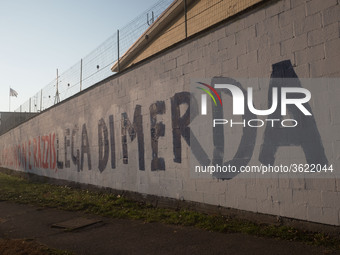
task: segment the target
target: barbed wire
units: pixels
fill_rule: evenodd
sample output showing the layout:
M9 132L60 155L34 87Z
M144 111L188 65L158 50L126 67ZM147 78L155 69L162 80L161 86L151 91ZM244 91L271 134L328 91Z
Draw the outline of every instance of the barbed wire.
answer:
M138 16L125 26L119 29L119 42L117 39L117 32L115 33L107 39L95 49L76 63L66 71L59 75L58 80L58 92L57 89L57 78L54 79L28 100L15 110L15 112L40 112L47 109L55 104L64 100L78 93L82 90L87 88L108 77L115 74L110 70L113 65L145 31L151 23L155 21L162 13L174 0L161 0ZM118 57L118 47L120 52ZM149 21L148 19L148 15L150 15Z
M140 37L157 18L169 7L173 0L160 0L154 5L111 36L91 52L58 77L58 92L57 89L57 79L55 79L19 107L16 111L25 112L39 112L49 108L55 104L68 98L110 76L115 74L110 70L113 65ZM171 24L162 31L158 37L159 47L150 47L145 50L141 59L146 58L174 44L234 15L261 1L259 0L221 0L195 1L195 8L191 8L187 4L187 0L175 3L183 4L183 12L185 15L174 17Z

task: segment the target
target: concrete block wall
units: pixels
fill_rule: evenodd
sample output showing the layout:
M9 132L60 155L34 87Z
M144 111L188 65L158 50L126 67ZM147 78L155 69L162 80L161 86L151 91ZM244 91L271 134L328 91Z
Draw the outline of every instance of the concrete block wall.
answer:
M256 179L233 178L229 180L191 178L188 170L191 153L188 138L177 132L181 128L178 123L188 107L185 94L190 90L191 79L221 76L237 78L269 78L276 63L290 63L299 78L340 77L340 35L340 1L300 0L267 1L259 7L201 35L181 44L99 84L83 93L44 112L0 137L1 166L20 171L25 171L54 178L92 184L99 186L215 205L339 226L340 222L340 180L336 177L321 179ZM325 87L311 90L312 95L318 94L310 103L328 162L340 166L340 142L339 87ZM281 146L275 155L275 162L286 162L293 159L305 164L305 154L300 146ZM260 149L264 139L264 130L259 128L250 164L259 164ZM256 97L266 106L269 86L256 88ZM232 149L238 147L240 134L228 137Z
M23 122L24 122L30 118L31 118L36 115L36 113L32 113L22 112L24 113L18 112L0 112L0 135L4 134L5 133L9 130Z

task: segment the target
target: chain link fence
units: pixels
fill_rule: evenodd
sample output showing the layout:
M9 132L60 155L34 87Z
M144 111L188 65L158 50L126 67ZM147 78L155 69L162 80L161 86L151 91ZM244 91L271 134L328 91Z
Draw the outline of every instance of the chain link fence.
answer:
M174 0L161 0L141 14L124 27L120 29L106 40L94 50L76 63L70 68L58 76L19 107L15 112L40 112L76 94L81 91L114 74L111 70L112 66L147 29L162 13Z
M23 112L40 112L67 98L72 96L81 91L114 74L110 69L118 59L122 60L126 51L135 43L154 21L172 4L173 0L161 0L129 23L129 24L119 30L89 54L74 65L51 82L18 108L16 111ZM208 0L204 1L194 0L183 0L177 1L170 7L173 11L177 10L179 13L171 19L157 36L157 42L150 47L146 48L134 61L138 62L188 37L195 35L201 31L229 18L238 13L264 0ZM160 20L168 18L164 14Z

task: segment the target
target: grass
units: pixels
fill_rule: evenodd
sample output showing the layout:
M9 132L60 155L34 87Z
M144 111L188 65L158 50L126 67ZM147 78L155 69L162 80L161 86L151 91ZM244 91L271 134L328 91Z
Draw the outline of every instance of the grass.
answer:
M28 255L26 254L35 255L73 255L73 253L66 251L54 249L48 247L33 240L21 239L0 239L0 254L5 255Z
M0 173L0 200L11 201L45 207L49 207L72 211L82 211L107 217L141 220L148 222L158 222L186 226L192 226L211 231L230 233L236 232L265 237L276 238L285 240L298 241L313 245L322 246L334 249L340 249L340 239L320 233L310 232L298 230L287 226L280 226L264 224L257 224L253 222L221 216L212 215L186 210L178 210L159 208L154 207L149 204L130 200L122 196L112 194L98 191L91 191L73 188L66 186L60 186L43 183L33 183L21 178Z

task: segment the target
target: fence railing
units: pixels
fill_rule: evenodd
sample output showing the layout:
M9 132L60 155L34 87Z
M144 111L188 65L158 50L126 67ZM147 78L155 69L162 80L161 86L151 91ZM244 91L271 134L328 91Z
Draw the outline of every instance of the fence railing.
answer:
M79 92L112 75L111 67L119 60L124 61L124 54L141 36L148 28L167 8L174 0L160 0L160 1L140 15L127 25L119 30L105 41L93 51L55 79L23 104L15 111L26 112L40 112L69 97ZM138 60L147 58L158 52L171 46L180 41L229 18L238 13L264 0L208 0L204 1L194 0L181 0L173 3L169 10L174 11L183 12L182 15L173 16L169 23L163 22L166 26L158 36L158 44L141 53ZM160 22L168 17L164 15L160 18Z
M111 70L112 66L145 31L162 13L174 0L161 0L134 19L128 24L120 29L106 40L94 50L86 56L80 60L67 70L59 75L34 95L19 107L15 112L40 112L47 109L55 104L64 100L72 96L102 80L114 74Z

